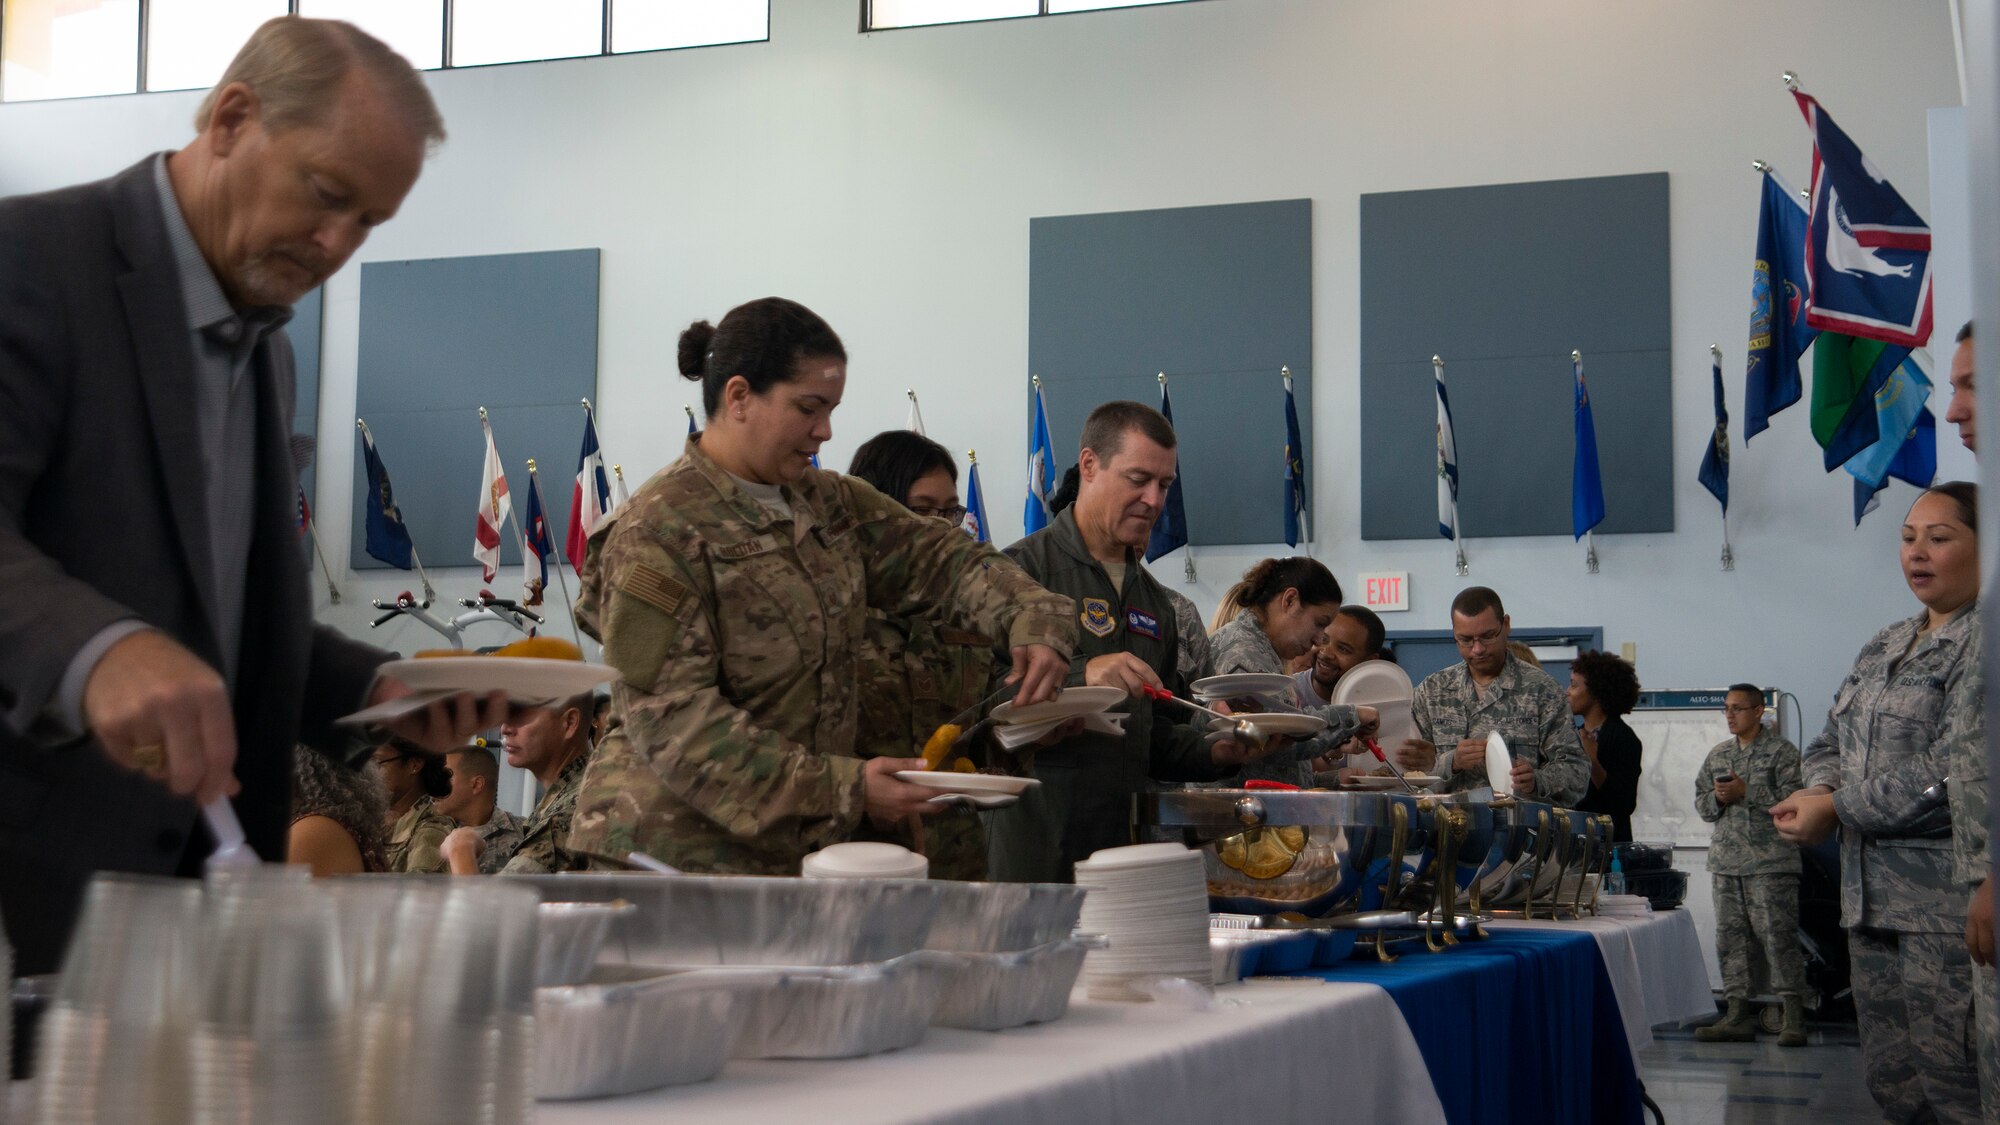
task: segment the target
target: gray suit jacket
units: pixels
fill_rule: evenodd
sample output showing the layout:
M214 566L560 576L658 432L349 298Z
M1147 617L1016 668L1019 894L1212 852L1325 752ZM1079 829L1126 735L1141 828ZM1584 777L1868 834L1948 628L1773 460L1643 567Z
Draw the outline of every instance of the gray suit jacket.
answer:
M90 739L59 739L42 720L72 656L99 630L121 618L142 618L219 668L190 333L149 159L107 180L0 201L0 591L0 854L0 909L22 973L54 969L91 871L190 872L209 848L192 803L114 765ZM237 809L253 846L265 857L282 857L290 816L292 746L301 739L331 743L331 720L359 705L383 653L313 625L306 562L296 535L296 473L288 448L294 389L293 352L282 333L272 333L257 352L256 493L234 708L239 744Z

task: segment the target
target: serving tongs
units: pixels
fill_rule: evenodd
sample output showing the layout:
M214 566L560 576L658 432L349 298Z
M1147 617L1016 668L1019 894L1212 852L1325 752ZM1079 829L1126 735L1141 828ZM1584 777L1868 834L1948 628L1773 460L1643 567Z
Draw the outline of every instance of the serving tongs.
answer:
M1196 712L1214 717L1231 724L1227 733L1235 740L1248 743L1261 749L1270 737L1254 723L1226 713L1215 710L1176 696L1167 689L1141 685L1141 695L1150 700L1173 702Z
M1363 740L1365 746L1371 754L1384 764L1388 766L1392 773L1412 796L1421 796L1420 792L1416 786L1407 780L1402 769L1386 755L1378 742L1372 738Z

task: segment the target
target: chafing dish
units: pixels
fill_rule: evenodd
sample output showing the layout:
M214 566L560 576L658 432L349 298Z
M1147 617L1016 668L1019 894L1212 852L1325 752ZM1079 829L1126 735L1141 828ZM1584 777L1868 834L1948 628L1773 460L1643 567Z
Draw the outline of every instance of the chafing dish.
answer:
M823 880L737 876L667 876L632 874L584 873L546 876L506 876L536 886L546 902L631 902L635 909L614 919L599 958L600 963L670 966L746 965L850 965L886 961L921 949L940 906L942 884L927 881Z

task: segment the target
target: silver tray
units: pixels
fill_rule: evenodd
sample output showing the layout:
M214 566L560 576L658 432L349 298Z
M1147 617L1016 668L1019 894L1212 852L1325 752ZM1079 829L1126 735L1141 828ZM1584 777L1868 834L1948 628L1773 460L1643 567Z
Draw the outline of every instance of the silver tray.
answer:
M756 983L740 977L701 972L662 974L634 967L604 967L585 984L538 988L536 997L535 1096L544 1101L619 1095L708 1080L722 1069Z
M911 1046L922 1041L946 976L940 969L946 954L919 951L888 961L870 964L830 966L739 966L690 968L686 973L706 979L738 982L745 988L743 1023L729 1052L732 1058L830 1059L858 1057Z
M537 886L546 902L628 900L637 910L614 921L600 956L601 962L683 968L722 965L820 966L853 965L890 960L922 948L938 909L941 884L925 881L582 873L540 876L504 876Z
M1021 951L941 954L938 972L943 976L938 1003L930 1021L933 1026L990 1031L1056 1020L1064 1016L1087 950L1104 947L1106 941L1099 935L1078 935Z
M588 980L613 921L635 909L629 902L544 902L538 905L538 942L535 985L543 987L579 984Z
M1010 952L1032 950L1063 939L1075 929L1088 888L1067 884L995 883L939 883L940 907L925 945L927 949L972 953Z

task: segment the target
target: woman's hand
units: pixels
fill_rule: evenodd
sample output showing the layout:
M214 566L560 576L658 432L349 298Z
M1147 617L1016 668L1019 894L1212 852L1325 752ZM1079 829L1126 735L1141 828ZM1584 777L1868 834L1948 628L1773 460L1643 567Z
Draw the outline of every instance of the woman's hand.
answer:
M864 762L864 808L869 819L885 831L891 830L915 816L931 815L940 811L942 806L930 803L939 791L904 781L894 776L896 772L906 770L922 771L927 767L923 758L908 759L876 758Z
M1815 846L1830 838L1838 824L1831 790L1822 785L1797 791L1769 809L1780 838L1799 846Z

